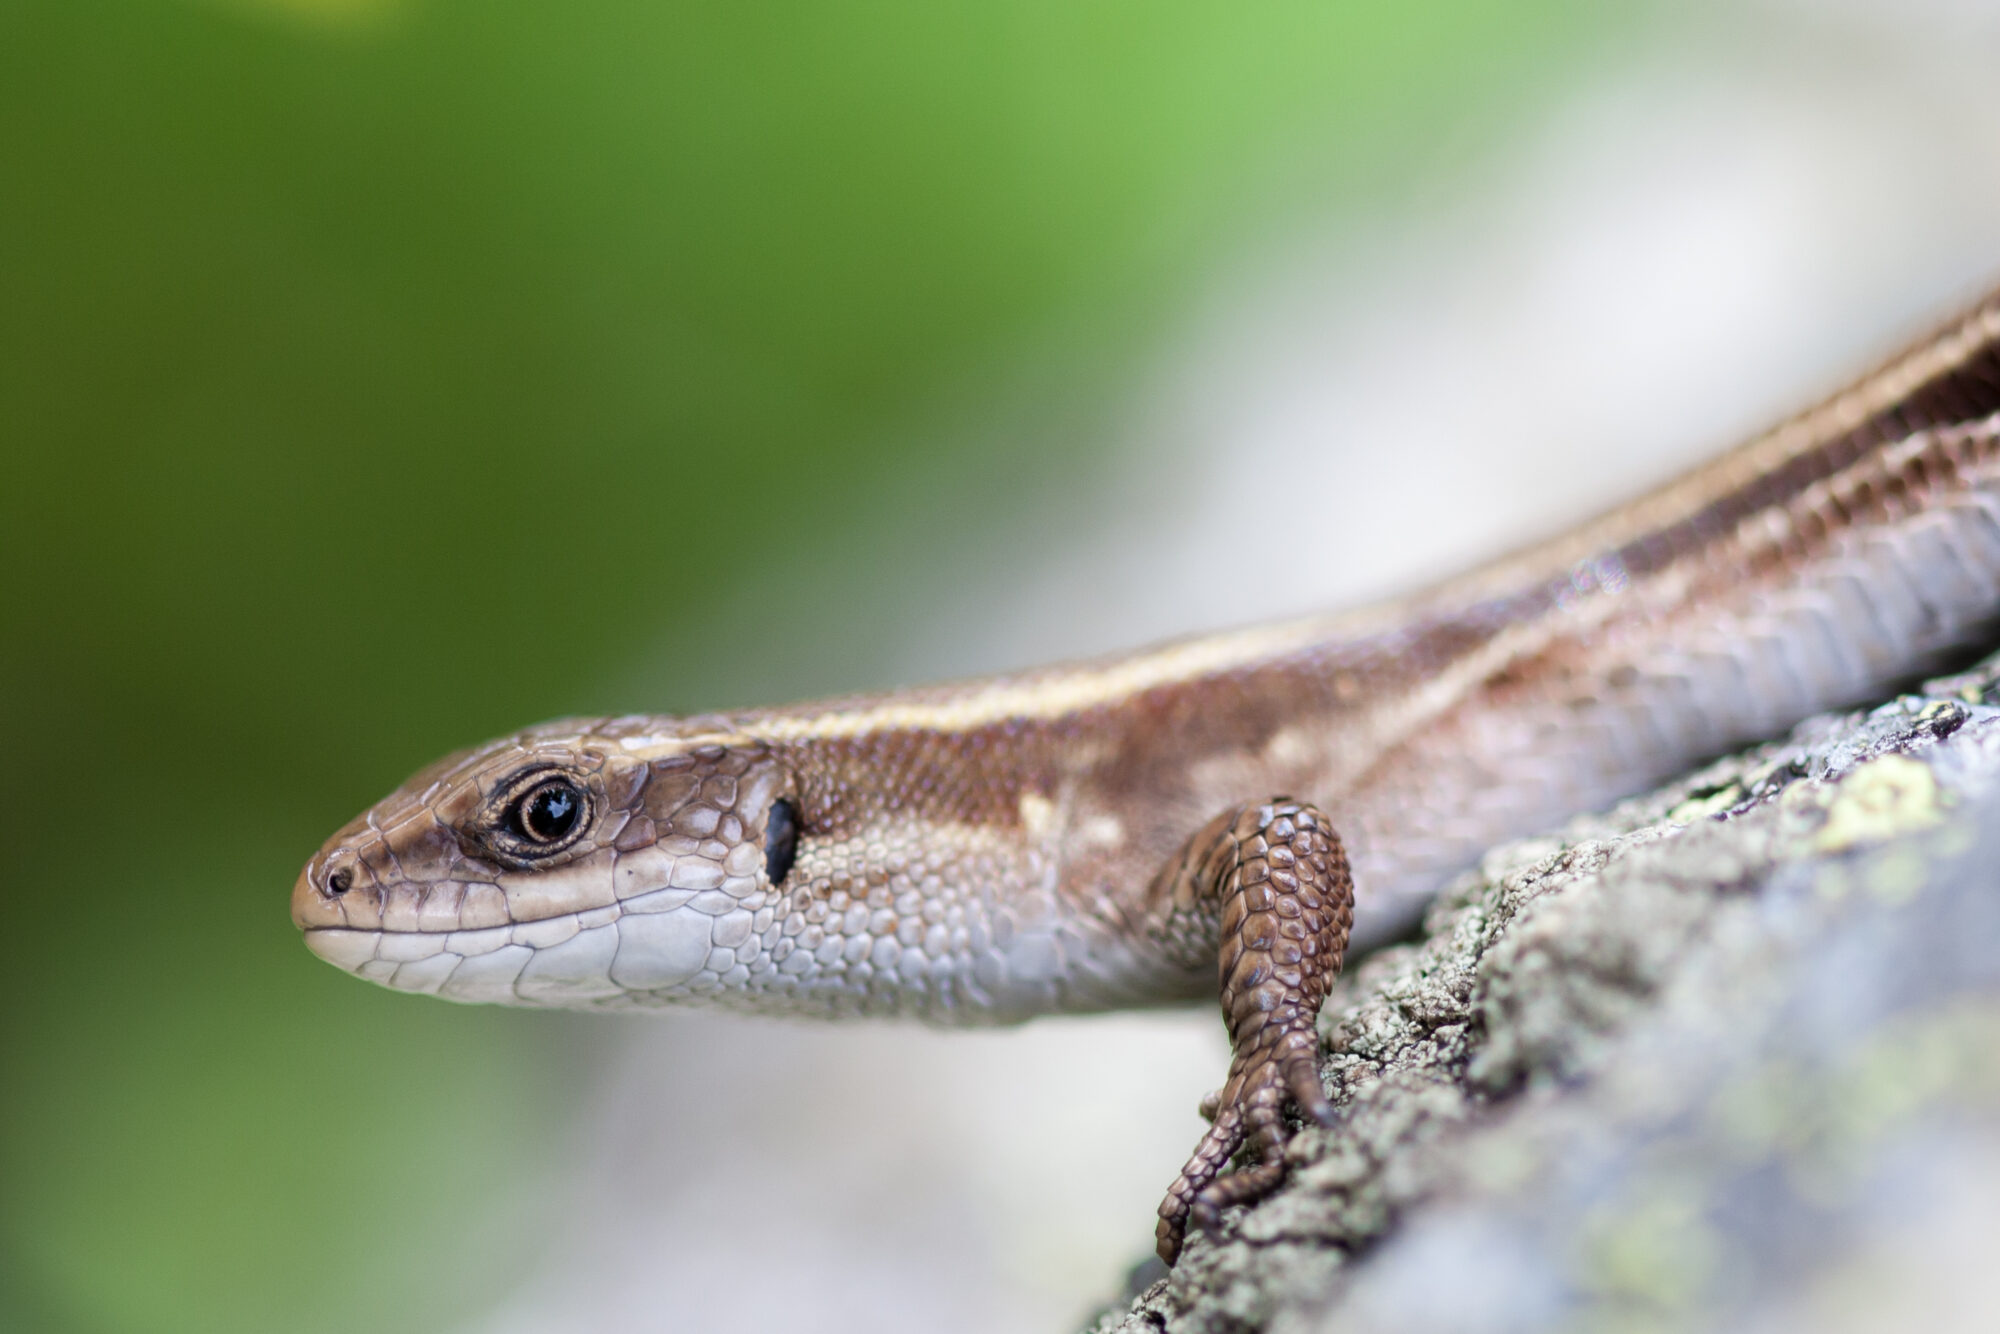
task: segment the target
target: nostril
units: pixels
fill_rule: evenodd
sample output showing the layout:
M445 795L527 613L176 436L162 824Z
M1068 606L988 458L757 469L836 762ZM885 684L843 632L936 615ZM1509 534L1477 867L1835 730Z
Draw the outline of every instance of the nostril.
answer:
M332 871L327 877L326 890L329 896L337 897L345 894L352 888L353 874L350 868L341 867Z

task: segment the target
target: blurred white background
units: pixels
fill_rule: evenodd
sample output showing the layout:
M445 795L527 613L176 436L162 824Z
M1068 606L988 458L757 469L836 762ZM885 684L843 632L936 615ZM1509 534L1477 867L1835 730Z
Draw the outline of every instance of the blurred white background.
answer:
M1337 205L1248 239L1226 256L1107 415L1120 446L997 551L910 575L897 680L990 670L1389 593L1587 516L1803 405L2000 276L2000 20L1987 4L1766 3L1664 6L1519 119L1441 146L1419 189L1358 214ZM1225 1069L1219 1020L1209 1012L1039 1022L1013 1032L944 1034L899 1027L840 1029L676 1015L627 1025L618 1057L501 1228L540 1239L540 1262L481 1330L1022 1330L1072 1327L1149 1251L1153 1206L1200 1130L1194 1104Z

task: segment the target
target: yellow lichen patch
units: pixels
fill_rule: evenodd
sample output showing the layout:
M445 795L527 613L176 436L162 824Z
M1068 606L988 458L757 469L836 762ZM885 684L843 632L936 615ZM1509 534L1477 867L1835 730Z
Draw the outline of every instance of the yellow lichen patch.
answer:
M1857 768L1831 789L1825 800L1826 818L1813 843L1821 852L1839 852L1935 826L1943 821L1944 796L1928 766L1900 755L1884 755Z
M1682 825L1691 824L1729 810L1744 798L1745 793L1741 784L1732 782L1721 788L1703 795L1690 797L1673 808L1666 817L1669 822Z

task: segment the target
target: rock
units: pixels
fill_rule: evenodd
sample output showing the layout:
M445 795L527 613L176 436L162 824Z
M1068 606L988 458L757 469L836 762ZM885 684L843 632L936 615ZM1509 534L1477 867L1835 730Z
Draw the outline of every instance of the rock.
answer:
M1258 1206L1234 1212L1217 1238L1193 1238L1179 1268L1094 1325L1099 1334L1350 1331L1477 1334L1569 1328L1669 1331L2000 1327L2000 1043L2000 706L2000 659L1864 713L1810 720L1792 734L1545 837L1499 847L1439 897L1416 940L1370 956L1341 981L1322 1013L1326 1080L1342 1113L1339 1126L1296 1135L1288 1184Z

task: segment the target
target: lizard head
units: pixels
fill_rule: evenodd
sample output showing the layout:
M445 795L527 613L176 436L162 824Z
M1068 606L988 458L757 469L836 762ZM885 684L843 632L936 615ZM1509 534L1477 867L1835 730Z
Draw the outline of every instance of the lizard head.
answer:
M799 824L794 778L776 747L731 733L725 719L628 718L553 722L440 760L334 834L308 862L292 890L292 915L314 953L349 972L392 987L466 1001L582 1007L660 1004L717 990L756 958L796 850Z

